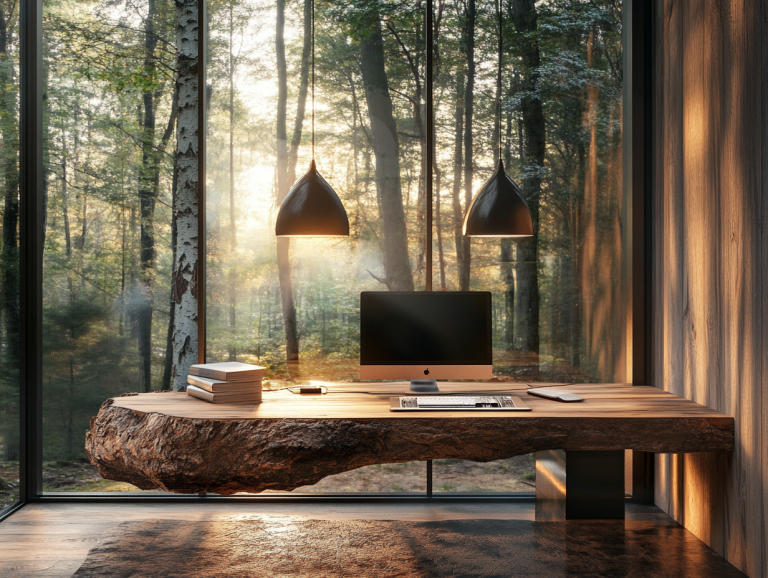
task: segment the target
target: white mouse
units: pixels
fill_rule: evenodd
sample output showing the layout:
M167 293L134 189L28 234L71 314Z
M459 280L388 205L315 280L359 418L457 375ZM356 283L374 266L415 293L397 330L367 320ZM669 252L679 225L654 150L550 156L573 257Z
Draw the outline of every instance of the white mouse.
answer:
M527 393L531 395L538 396L544 398L567 403L583 401L584 398L576 394L563 390L544 388L538 388L534 389L528 389Z

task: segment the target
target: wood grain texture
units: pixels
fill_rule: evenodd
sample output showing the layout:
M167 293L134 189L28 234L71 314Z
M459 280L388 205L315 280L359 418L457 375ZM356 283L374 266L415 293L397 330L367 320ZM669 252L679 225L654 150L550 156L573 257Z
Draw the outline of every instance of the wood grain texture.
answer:
M761 104L762 83L757 71L761 71L761 3L751 2L740 4L725 2L723 6L724 54L723 113L724 135L721 207L724 221L721 237L723 297L727 300L721 310L724 351L724 383L739 385L727 389L724 410L737 418L740 442L735 450L726 481L724 548L728 558L750 575L759 573L763 564L749 553L762 551L762 521L749 508L749 504L759 504L762 499L760 458L762 441L760 434L762 387L761 380L763 337L759 314L762 289L760 264L761 150L762 129Z
M327 396L300 396L285 392L265 392L263 403L253 406L207 404L182 393L148 393L116 398L105 402L86 435L86 451L104 478L128 482L142 488L184 493L226 493L289 490L316 483L326 476L368 465L430 459L467 459L484 462L549 449L582 450L636 450L658 452L699 452L733 450L733 421L730 417L655 388L610 384L570 386L566 388L586 398L584 402L569 405L526 395L530 413L446 412L390 413L389 394L369 395L342 391L364 386L330 386ZM483 391L489 387L482 384L441 385L442 390Z
M652 384L677 395L684 395L683 329L684 295L687 290L687 282L682 264L682 253L684 228L683 209L683 175L682 168L683 134L682 111L683 107L682 40L682 3L678 0L660 0L656 6L657 16L661 13L661 18L655 20L657 28L655 36L662 46L655 49L655 83L656 99L654 103L655 124L654 137L661 145L656 148L656 178L661 180L662 194L655 195L654 228L654 318L657 323L655 327L655 366L663 369L652 376ZM656 454L656 483L655 494L658 505L677 521L682 523L682 500L677 489L682 489L678 477L682 475L682 458L674 454ZM655 186L660 186L656 179Z
M686 397L714 407L723 408L723 397L718 389L723 351L719 349L720 325L720 229L722 222L719 215L721 138L722 134L722 24L720 2L683 2L683 182L685 231L683 267L688 281L685 299L683 346L685 354L684 380ZM684 525L718 552L723 553L723 537L722 500L712 504L710 497L719 493L708 486L722 486L722 472L714 470L707 475L699 458L684 459L684 476L687 482L684 503Z
M699 454L657 456L656 503L749 576L768 576L765 527L768 516L766 426L768 422L766 333L768 329L768 299L764 296L768 271L765 201L768 181L763 167L768 166L765 82L768 78L767 18L765 2L726 0L687 1L658 0L664 15L656 20L656 67L655 134L657 149L654 186L663 188L654 212L654 319L664 324L655 330L653 384L736 417L736 447L731 456Z
M761 67L761 122L759 127L761 131L761 144L760 205L758 213L760 217L759 238L760 264L759 310L756 314L762 328L768 327L768 198L768 126L768 90L764 87L768 81L768 6L763 2L757 19L761 34L761 43L760 50L762 58ZM761 571L755 574L759 576L768 577L768 452L761 441L760 446L761 466L762 508L758 510L761 522L761 553L762 562ZM761 406L759 441L768 439L768 336L763 329L761 349L762 351L760 376Z

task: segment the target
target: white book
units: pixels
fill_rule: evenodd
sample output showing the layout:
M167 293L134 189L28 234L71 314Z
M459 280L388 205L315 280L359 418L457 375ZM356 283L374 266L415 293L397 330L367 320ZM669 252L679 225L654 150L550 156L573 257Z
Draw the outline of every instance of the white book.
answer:
M214 393L206 391L193 385L187 385L187 394L193 397L215 404L257 404L261 402L261 390L250 392Z
M264 375L265 371L264 367L237 362L220 362L216 363L198 364L190 366L190 374L203 377L224 381L253 381L262 379Z
M187 383L193 385L212 393L220 393L240 391L241 392L248 392L262 389L262 380L246 381L224 381L193 375L189 374L187 378Z

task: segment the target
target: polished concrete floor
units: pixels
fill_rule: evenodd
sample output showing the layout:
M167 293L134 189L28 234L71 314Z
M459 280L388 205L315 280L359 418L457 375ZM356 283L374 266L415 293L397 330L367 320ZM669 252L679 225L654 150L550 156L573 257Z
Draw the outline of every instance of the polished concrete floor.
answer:
M154 504L38 504L27 506L0 524L0 576L4 578L42 577L69 577L77 570L104 533L125 522L163 519L190 522L235 521L256 516L325 520L394 520L423 522L449 520L534 520L534 503L465 502L461 503L311 503L283 504L263 503ZM684 568L687 560L695 561L695 576L703 578L740 575L735 569L685 530L679 529L669 517L655 507L628 505L626 523L618 526L613 522L605 522L611 526L611 532L622 531L623 527L636 533L641 526L645 542L658 547L665 557L679 557ZM638 565L632 568L631 576L665 576L664 571L638 558ZM669 532L670 527L683 536L678 551L670 547ZM588 559L591 553L585 550L580 554ZM569 572L563 575L579 576Z

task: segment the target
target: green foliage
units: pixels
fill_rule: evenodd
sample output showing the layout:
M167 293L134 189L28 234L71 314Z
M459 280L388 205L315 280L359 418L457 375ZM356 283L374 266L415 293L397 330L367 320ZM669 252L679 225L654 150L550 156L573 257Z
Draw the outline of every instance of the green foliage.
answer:
M106 398L120 394L130 389L135 380L134 357L126 354L130 349L130 335L117 335L113 329L115 325L114 313L108 308L94 304L93 299L85 299L53 304L44 310L44 349L47 353L44 380L44 459L69 460L84 456L84 433L92 417Z
M149 4L144 0L117 2L46 1L44 16L45 148L48 226L44 256L44 452L46 459L71 459L84 457L84 433L105 398L136 390L137 360L136 308L148 286L151 301L157 303L152 330L153 386L159 388L168 320L171 256L171 223L173 156L157 148L170 120L174 81L175 5L155 1L149 36ZM159 170L154 215L141 214L138 192L157 162ZM155 238L155 266L148 270L141 267L140 234L150 224ZM151 93L156 129L152 135L146 131L146 96Z

